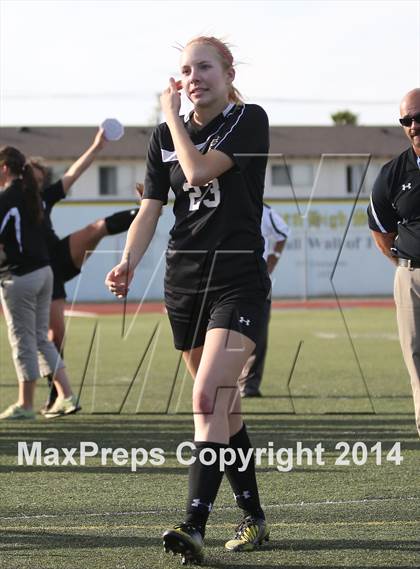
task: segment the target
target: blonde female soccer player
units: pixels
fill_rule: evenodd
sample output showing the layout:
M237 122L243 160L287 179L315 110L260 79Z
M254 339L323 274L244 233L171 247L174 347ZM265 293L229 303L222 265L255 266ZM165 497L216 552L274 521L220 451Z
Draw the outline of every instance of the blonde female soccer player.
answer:
M239 447L246 453L251 446L241 415L237 381L245 362L254 349L270 304L270 281L263 256L264 244L260 230L263 201L263 190L269 140L268 117L261 107L243 103L233 83L235 76L233 57L226 44L213 37L197 37L186 44L181 55L181 84L172 78L160 98L166 122L155 128L149 145L144 195L139 214L130 227L122 261L107 274L106 284L116 296L125 296L130 281L153 236L162 206L167 203L169 187L175 192L175 223L170 233L165 280L165 300L176 348L182 351L187 366L194 380L193 403L195 430L196 461L190 466L188 503L184 522L163 534L165 550L183 554L183 562L200 562L203 556L203 541L207 519L212 508L223 476L218 458L213 464L204 464L230 447L236 452ZM239 471L239 460L227 468L226 472L238 505L244 512L234 538L225 543L228 550L252 550L268 538L269 532L259 498L253 459L244 472ZM179 116L181 87L194 106L186 117Z

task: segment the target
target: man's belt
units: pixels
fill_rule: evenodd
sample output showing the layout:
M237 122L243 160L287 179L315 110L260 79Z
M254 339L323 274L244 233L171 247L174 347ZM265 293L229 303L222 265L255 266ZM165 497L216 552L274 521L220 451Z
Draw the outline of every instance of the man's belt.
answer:
M420 268L420 261L416 261L409 259L402 258L398 258L398 266L407 268L411 270Z

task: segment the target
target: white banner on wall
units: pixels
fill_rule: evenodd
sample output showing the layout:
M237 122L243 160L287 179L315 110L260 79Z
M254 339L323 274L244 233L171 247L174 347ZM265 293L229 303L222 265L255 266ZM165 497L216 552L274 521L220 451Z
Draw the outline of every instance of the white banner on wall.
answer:
M294 202L276 202L270 203L286 221L291 229L291 234L273 277L273 298L304 298L334 296L334 290L341 296L380 296L392 294L394 267L375 247L367 225L366 200L357 204L348 226L354 205L352 201L311 201L309 211L299 210ZM110 301L114 300L104 285L105 274L119 261L124 246L126 234L105 238L86 263L80 276L69 282L66 287L69 301L75 300L79 302ZM162 300L163 294L164 258L169 231L173 223L172 207L169 203L165 208L152 243L140 266L130 289L129 301L139 300L146 294L145 300ZM74 202L57 205L53 211L53 222L59 236L63 237L95 220L132 206L126 203L98 204Z

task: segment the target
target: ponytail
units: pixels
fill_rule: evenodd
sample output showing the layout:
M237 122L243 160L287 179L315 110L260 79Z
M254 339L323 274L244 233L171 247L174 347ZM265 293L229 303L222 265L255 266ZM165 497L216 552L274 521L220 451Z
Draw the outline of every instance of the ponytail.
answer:
M231 85L231 87L229 93L229 101L238 105L243 105L244 103L243 97L240 92L235 86Z
M23 167L21 176L22 180L26 206L32 220L39 224L43 221L44 215L41 199L37 184L32 167L29 163L25 162Z

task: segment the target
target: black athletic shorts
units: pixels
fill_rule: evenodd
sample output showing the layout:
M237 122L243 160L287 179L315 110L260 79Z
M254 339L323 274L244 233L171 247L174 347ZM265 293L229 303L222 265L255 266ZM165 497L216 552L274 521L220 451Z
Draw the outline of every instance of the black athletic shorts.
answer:
M51 265L53 272L54 278L52 300L62 299L66 299L66 293L64 283L72 279L80 273L80 269L75 266L71 257L69 242L69 236L59 240L55 246L54 250L50 252L51 256Z
M180 293L165 289L165 303L173 333L175 348L184 351L204 345L206 332L211 329L220 328L237 331L248 337L256 343L258 339L263 333L269 313L271 304L270 295L266 296L262 292L256 293L251 290L230 290L226 292L212 292L192 294Z

